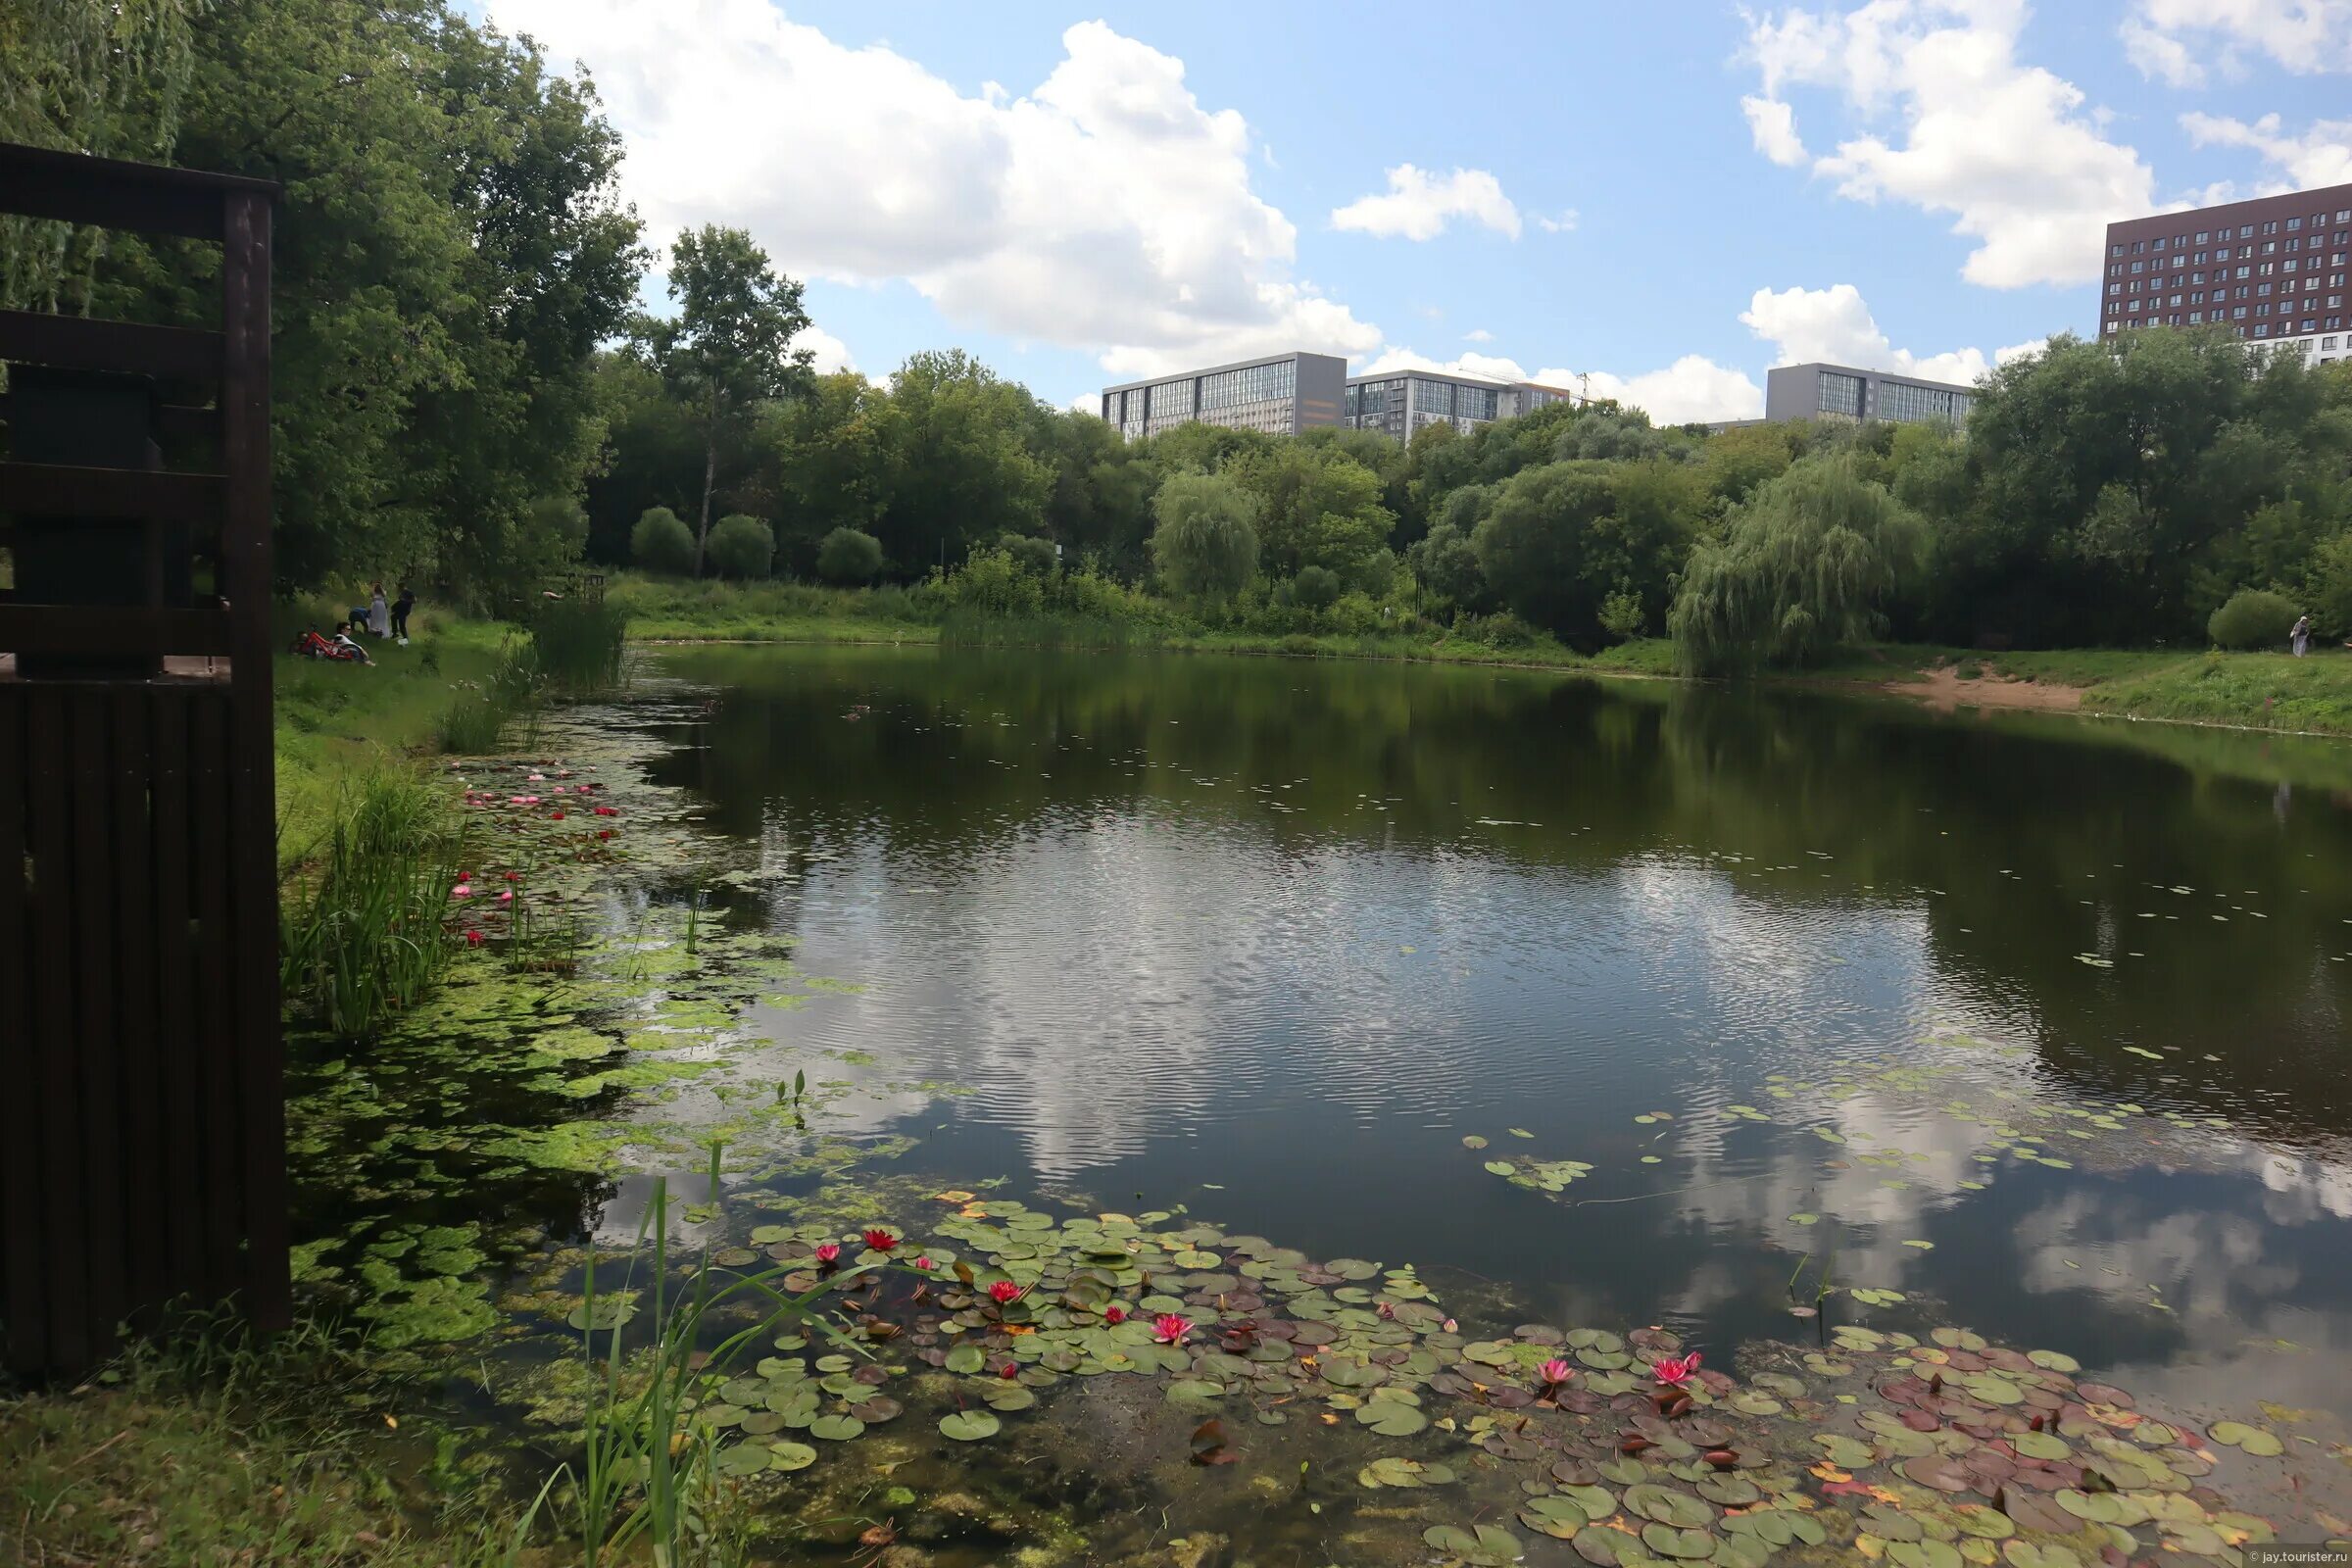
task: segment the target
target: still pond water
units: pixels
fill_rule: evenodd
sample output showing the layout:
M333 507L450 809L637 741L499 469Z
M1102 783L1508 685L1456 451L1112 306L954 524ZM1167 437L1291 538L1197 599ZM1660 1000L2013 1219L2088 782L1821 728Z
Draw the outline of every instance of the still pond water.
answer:
M2052 1348L2190 1414L2254 1403L2352 1409L2352 753L2328 746L2030 716L1936 715L1887 703L1488 670L1227 659L712 648L655 655L618 711L659 725L665 747L650 769L760 866L729 917L795 938L800 967L860 986L750 1021L793 1053L844 1053L873 1084L828 1107L827 1131L914 1137L899 1166L953 1186L990 1177L1036 1205L1177 1209L1314 1254L1414 1262L1431 1279L1477 1277L1544 1322L1666 1326L1725 1363L1745 1340L1799 1337L1818 1283L1901 1294L1868 1317L1884 1329L1960 1322L2005 1344ZM1493 1161L1588 1161L1591 1172L1550 1194L1492 1172ZM910 1079L962 1085L956 1099L892 1092Z

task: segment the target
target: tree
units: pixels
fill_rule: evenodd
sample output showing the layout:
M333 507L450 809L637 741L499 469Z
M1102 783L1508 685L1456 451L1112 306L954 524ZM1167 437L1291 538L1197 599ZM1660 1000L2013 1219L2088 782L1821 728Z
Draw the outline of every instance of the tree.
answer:
M1156 523L1151 550L1163 584L1176 595L1220 604L1242 590L1254 574L1258 560L1258 539L1253 525L1256 505L1250 493L1227 477L1202 473L1175 473L1163 481L1153 503Z
M839 527L825 536L817 551L815 564L817 573L824 581L844 585L858 585L869 582L880 572L885 559L881 542L872 535L848 527Z
M1007 533L1034 534L1043 521L1053 472L1028 447L1036 401L1019 385L1004 381L961 350L911 355L895 377L890 396L888 501L876 527L897 566L912 574Z
M1599 605L1607 586L1595 580L1591 558L1595 526L1615 506L1614 491L1604 466L1591 463L1556 463L1524 469L1502 485L1471 539L1484 577L1514 612L1564 637L1590 642L1597 636Z
M891 487L890 461L897 414L889 394L854 371L819 376L804 394L760 408L749 443L746 479L734 491L737 503L776 518L780 566L802 576L815 570L820 541L838 527L871 532L888 503Z
M1323 566L1353 585L1367 585L1384 557L1394 516L1381 503L1383 487L1378 475L1335 448L1288 441L1231 464L1226 471L1249 488L1257 501L1257 526L1265 568L1274 575L1289 577L1307 565Z
M1799 662L1823 649L1876 635L1883 625L1882 608L1918 567L1924 556L1924 525L1881 485L1861 475L1859 460L1851 453L1805 459L1759 488L1750 502L1734 512L1724 543L1701 545L1692 556L1668 618L1678 667L1691 674Z
M1059 563L1053 542L1044 539L1014 534L1005 534L999 539L998 548L1009 557L1017 566L1033 575L1042 577L1052 574Z
M811 351L791 349L791 339L811 323L802 305L803 284L770 270L769 259L745 230L706 225L681 233L673 244L667 291L680 308L674 318L646 321L640 329L646 354L675 397L695 409L704 434L704 473L693 570L700 575L710 524L722 435L736 429L757 405L805 387L810 375Z
M1337 574L1322 566L1309 565L1301 568L1293 581L1293 591L1296 602L1310 610L1325 610L1338 601L1343 591L1343 586Z
M738 513L721 518L712 528L708 538L708 553L711 563L721 575L742 579L767 576L776 550L771 527L763 520Z
M697 568L696 541L691 529L668 508L657 507L645 511L630 533L631 556L641 567L651 571L683 575Z

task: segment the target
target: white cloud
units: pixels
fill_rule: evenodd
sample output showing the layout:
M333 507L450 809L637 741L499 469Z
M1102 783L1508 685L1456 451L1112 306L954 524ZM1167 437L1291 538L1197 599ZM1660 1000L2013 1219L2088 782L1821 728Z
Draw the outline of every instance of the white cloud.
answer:
M2226 75L2243 75L2242 51L2262 55L2290 73L2305 74L2352 71L2352 0L2139 0L2120 28L2129 58L2147 75L2160 77L2175 86L2201 85L2206 76L2198 56L2217 57Z
M1388 192L1367 195L1331 213L1334 228L1423 241L1436 237L1456 218L1475 222L1516 238L1521 234L1521 218L1514 204L1506 197L1496 177L1486 171L1457 169L1446 174L1434 174L1408 163L1387 170Z
M1440 361L1418 353L1408 347L1388 344L1376 358L1352 365L1351 375L1377 375L1398 370L1418 369L1487 378L1499 381L1515 381L1529 379L1522 368L1515 360L1467 351L1450 361ZM1487 341L1487 334L1472 334L1475 341Z
M1477 343L1486 343L1494 340L1494 334L1489 330L1482 328L1475 328L1464 334L1464 340Z
M1593 398L1610 398L1647 413L1653 421L1662 424L1760 417L1764 404L1762 389L1743 372L1717 364L1699 355L1686 355L1664 368L1627 377L1600 371L1591 371L1588 378L1568 369L1544 368L1533 378L1543 383L1591 393Z
M1575 230L1580 220L1580 212L1574 208L1563 209L1557 216L1539 216L1537 220L1539 226L1548 232L1566 232Z
M1806 163L1808 155L1795 130L1791 105L1767 97L1750 95L1740 98L1741 108L1748 122L1756 150L1776 164L1786 167L1795 167Z
M1923 356L1891 345L1854 285L1841 283L1826 289L1757 290L1740 319L1758 336L1776 345L1776 365L1827 362L1942 381L1972 383L1998 363L2039 349L2039 341L1999 350L1991 359L1975 347Z
M1750 20L1746 53L1759 70L1764 103L1786 104L1788 86L1813 86L1838 94L1865 128L1811 163L1816 173L1835 179L1839 194L1864 203L1887 198L1952 217L1953 230L1979 242L1961 270L1969 281L1991 287L2080 283L2099 276L2103 223L2155 212L2153 174L2132 148L2107 139L2101 114L2084 108L2084 94L2073 83L2017 58L2018 37L2029 13L2022 0L1876 0L1845 14L1793 9ZM1750 109L1751 129L1771 157L1779 117Z
M2128 60L2145 76L2178 87L2195 87L2205 85L2206 70L2190 49L2176 36L2163 32L2137 18L2128 18L2119 28Z
M486 0L489 19L590 68L627 146L622 184L661 239L683 224L712 221L746 226L787 271L860 284L906 279L952 321L1023 339L1095 349L1106 369L1133 374L1293 348L1361 354L1379 345L1379 331L1295 275L1296 226L1250 188L1252 134L1239 112L1204 109L1185 83L1183 62L1091 21L1063 32L1064 58L1025 96L995 87L972 97L887 46L849 48L785 18L764 0L688 0L653 7L622 0Z
M812 326L794 336L792 348L812 350L814 371L819 374L829 374L844 370L855 371L858 368L845 343L835 335L818 327Z
M2193 112L2180 116L2180 122L2196 146L2234 146L2254 151L2284 174L2284 181L2273 181L2259 188L2256 194L2270 194L2352 182L2352 121L2317 121L2300 135L2285 134L2278 114L2267 115L2252 123Z

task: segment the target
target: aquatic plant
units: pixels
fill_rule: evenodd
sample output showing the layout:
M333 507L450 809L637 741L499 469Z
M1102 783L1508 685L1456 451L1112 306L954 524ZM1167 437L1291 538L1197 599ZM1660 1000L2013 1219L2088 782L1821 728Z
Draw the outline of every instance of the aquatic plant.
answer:
M464 877L453 873L459 835L445 799L412 770L368 773L337 806L322 863L314 876L291 887L281 903L280 979L288 1004L306 1009L338 1034L355 1037L421 998L445 970L451 951L441 934L440 919L450 898L466 898Z
M1701 1358L1699 1352L1693 1351L1683 1357L1666 1356L1651 1363L1651 1373L1661 1385L1677 1389L1687 1386L1699 1366Z

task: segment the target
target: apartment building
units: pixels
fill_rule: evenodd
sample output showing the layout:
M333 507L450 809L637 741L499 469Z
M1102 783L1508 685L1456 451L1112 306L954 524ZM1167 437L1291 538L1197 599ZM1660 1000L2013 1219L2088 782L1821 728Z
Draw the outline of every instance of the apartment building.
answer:
M2184 326L2225 324L2242 338L2285 347L2323 364L2352 357L2352 315L2346 308L2347 258L2352 256L2352 184L2109 223L2105 230L2105 255L2098 332L2104 338L2152 323Z
M1101 393L1101 415L1130 440L1142 439L1186 422L1198 421L1275 434L1297 434L1305 428L1340 424L1346 380L1346 360L1328 355L1294 353L1215 367L1106 388Z

